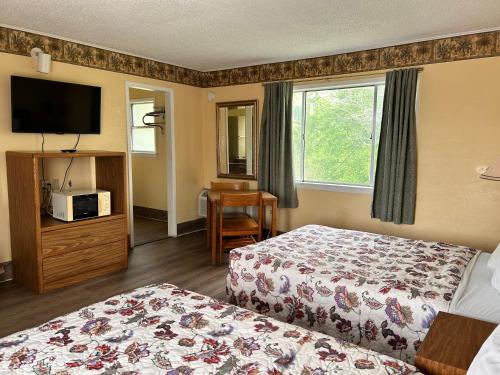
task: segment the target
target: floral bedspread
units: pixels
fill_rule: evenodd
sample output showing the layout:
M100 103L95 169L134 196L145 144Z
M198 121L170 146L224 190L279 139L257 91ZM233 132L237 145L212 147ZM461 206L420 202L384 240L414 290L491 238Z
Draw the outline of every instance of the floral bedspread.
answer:
M452 299L468 263L479 251L474 249L442 243L420 241L356 231L336 229L317 225L308 225L263 242L231 251L227 287L229 302L284 321L319 331L403 360L413 364L416 352L438 311L448 311Z
M185 375L195 374L270 375L288 374L319 375L332 373L367 374L415 374L417 370L410 365L331 337L273 320L268 317L166 284L137 289L130 293L117 296L59 318L37 327L0 339L0 374L73 374L90 373L110 375L115 374L152 374Z

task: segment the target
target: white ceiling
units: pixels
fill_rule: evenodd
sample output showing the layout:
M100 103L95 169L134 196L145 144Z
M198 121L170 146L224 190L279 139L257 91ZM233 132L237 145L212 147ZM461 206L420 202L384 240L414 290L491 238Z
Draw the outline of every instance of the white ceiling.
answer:
M0 0L0 24L16 27L108 48L173 64L204 71L340 53L482 30L500 28L500 0L208 0Z

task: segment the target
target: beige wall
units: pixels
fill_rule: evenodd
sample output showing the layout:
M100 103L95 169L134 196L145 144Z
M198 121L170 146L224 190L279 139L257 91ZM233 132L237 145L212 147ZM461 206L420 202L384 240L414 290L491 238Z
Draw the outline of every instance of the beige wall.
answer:
M371 196L299 189L300 208L293 210L281 210L279 216L280 230L286 230L310 223L316 223L426 239L440 240L492 250L500 240L500 183L480 180L474 170L476 166L488 164L500 155L500 57L425 66L421 79L419 120L418 124L419 172L416 224L412 226L397 226L369 219ZM34 134L11 134L10 101L10 78L12 74L102 86L102 133L98 135L83 135L79 147L83 149L127 150L125 99L125 81L142 82L174 89L177 178L177 221L182 222L197 218L197 196L202 186L209 186L210 181L216 180L215 102L250 99L259 99L258 119L262 113L263 90L260 84L204 89L55 62L51 75L36 74L33 61L27 57L0 53L0 211L0 263L11 259L10 250L5 154L5 150L40 150L41 136ZM90 163L80 162L75 164L70 177L78 187L92 182ZM74 136L47 135L46 149L67 148L73 144ZM65 164L48 166L48 177L55 176L61 180ZM211 102L206 98L209 91L215 92L216 100Z
M418 180L416 216L415 225L397 225L384 223L370 218L371 196L366 195L299 189L299 209L280 210L279 226L282 231L313 223L399 235L405 237L444 241L476 247L490 251L500 242L500 183L479 179L475 167L493 162L500 154L500 58L491 58L439 64L425 66L420 83L420 105L418 113ZM216 178L215 139L215 102L236 100L259 99L259 119L262 109L263 89L261 84L204 89L203 108L205 148L204 179L205 185ZM210 90L217 96L214 102L209 102L206 95Z
M0 53L0 213L0 263L11 259L8 211L8 198L5 165L5 150L40 150L41 136L34 134L12 134L11 129L10 98L10 75L18 75L102 86L102 127L100 135L82 135L79 148L84 149L99 149L123 151L127 150L125 99L125 84L126 80L170 88L174 90L177 176L177 219L179 223L197 218L197 195L203 183L203 167L199 155L204 146L203 139L197 135L201 133L201 97L199 88L156 80L55 62L51 65L53 69L50 75L44 75L36 72L33 60L27 57ZM62 149L73 145L75 137L71 135L47 135L46 149ZM70 177L81 185L84 181L76 181L82 177L81 170L89 178L89 163L75 166ZM55 176L62 180L59 171ZM52 169L60 171L62 166Z
M166 132L156 128L156 141L157 155L151 155L132 154L133 201L133 205L144 207L157 209L167 211L167 170L166 147ZM165 108L165 93L158 91L149 91L130 88L130 99L153 99L155 108L161 107ZM150 117L147 121L153 121Z

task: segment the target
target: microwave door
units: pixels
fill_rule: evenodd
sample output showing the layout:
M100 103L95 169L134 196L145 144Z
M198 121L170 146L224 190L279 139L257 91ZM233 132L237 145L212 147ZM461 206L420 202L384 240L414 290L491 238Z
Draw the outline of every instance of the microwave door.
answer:
M89 194L87 195L79 195L73 197L73 216L74 220L79 220L87 218L98 217L98 194Z

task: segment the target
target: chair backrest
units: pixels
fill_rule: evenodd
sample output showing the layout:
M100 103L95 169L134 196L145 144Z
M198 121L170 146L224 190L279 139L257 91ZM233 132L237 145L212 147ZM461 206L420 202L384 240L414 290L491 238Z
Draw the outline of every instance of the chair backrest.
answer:
M211 185L211 190L220 191L226 190L229 191L240 191L247 190L248 188L248 183L246 182L213 182L212 180Z
M222 228L224 212L223 211L225 207L245 207L258 206L258 216L257 220L260 233L262 229L263 215L262 192L249 192L247 193L221 193L220 198L220 202L219 221Z
M220 199L221 203L221 207L243 207L256 206L260 206L262 202L262 192L249 192L247 193L221 193Z

